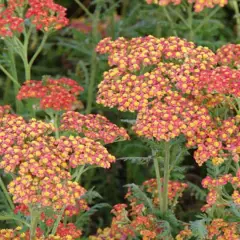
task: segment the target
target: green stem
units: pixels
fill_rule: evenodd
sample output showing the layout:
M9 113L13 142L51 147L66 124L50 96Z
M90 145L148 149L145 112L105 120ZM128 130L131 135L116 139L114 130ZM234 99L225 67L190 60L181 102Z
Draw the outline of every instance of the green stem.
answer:
M123 0L123 3L121 12L121 16L125 17L127 12L127 9L129 4L129 0Z
M34 62L41 52L47 40L49 35L47 34L49 33L45 33L39 46L37 50L29 62L29 68L31 69Z
M57 228L60 222L66 207L67 206L63 206L63 207L60 212L55 223L54 224L52 231L52 235L55 235L57 230Z
M20 85L12 75L1 65L0 64L0 69L8 78L12 80L12 82L18 86L19 88L20 86Z
M166 213L168 209L168 189L169 177L170 159L170 144L169 142L165 142L165 152L164 167L164 171L163 188L163 213Z
M92 51L91 64L91 71L89 84L88 91L87 101L86 114L87 114L91 113L92 109L93 100L93 96L95 80L97 69L97 54L95 50L95 46L94 46ZM98 25L100 18L101 3L98 3L94 14L93 25L93 31L92 33L94 44L97 42L98 38Z
M17 85L14 81L14 91L15 95L16 111L17 113L21 113L23 108L23 106L22 102L17 99L16 97L18 93L20 86L18 78L17 69L16 65L15 56L13 50L8 45L8 51L9 59L11 63L10 68L13 78L15 79L18 84Z
M78 171L78 173L75 179L76 182L79 182L81 178L81 176L84 171L85 165L82 166L81 165Z
M168 20L172 29L174 35L177 36L178 36L177 32L174 28L174 24L175 24L169 13L167 9L167 6L164 6L163 9L164 13Z
M53 114L53 118L52 118L54 123L55 131L55 136L58 140L60 136L59 132L58 119L58 113L54 113L56 114Z
M154 166L157 182L157 186L158 194L159 202L160 212L164 211L163 210L162 201L162 185L161 181L160 172L158 158L156 155L156 152L154 151L152 151L153 153Z
M36 230L38 223L40 215L39 211L37 211L33 209L30 208L31 219L30 232L30 240L34 240L35 239L36 231Z
M8 192L2 179L0 175L0 186L8 202L10 207L11 207L12 210L14 210L14 208L15 208L12 200Z
M192 41L194 36L193 27L193 19L192 8L192 4L189 4L188 11L188 19L189 33L189 40Z
M235 16L237 25L237 37L240 38L240 13L239 9L238 2L237 0L233 0L232 3L233 8L235 12Z
M195 29L194 31L193 29L193 31L195 35L199 30L201 30L204 25L219 11L221 7L218 6L214 8L212 12L203 19L203 21L201 21L201 22Z
M92 12L91 14L90 12L85 6L85 5L78 0L74 0L81 8L86 14L88 17L93 18Z

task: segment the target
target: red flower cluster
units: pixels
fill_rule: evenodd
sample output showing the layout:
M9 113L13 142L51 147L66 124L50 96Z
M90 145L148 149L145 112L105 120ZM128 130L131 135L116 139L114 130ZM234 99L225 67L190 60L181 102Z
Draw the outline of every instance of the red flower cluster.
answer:
M69 21L66 17L66 8L63 7L57 4L55 4L53 0L40 0L42 1L34 0L29 0L28 4L23 0L9 0L7 5L1 4L0 7L0 35L4 37L10 37L14 35L14 33L22 33L24 28L24 22L25 18L29 18L34 26L35 25L37 29L47 32L49 31L58 30L67 25ZM25 13L26 12L25 16L21 16ZM29 3L29 8L27 9Z
M105 168L109 168L111 163L116 160L100 143L88 138L74 137L62 137L58 139L48 135L52 133L54 129L52 125L41 121L32 120L27 122L21 117L10 114L6 114L0 118L0 138L1 146L0 151L2 158L0 165L5 171L14 173L18 176L8 186L10 192L13 196L13 202L26 205L32 204L33 205L37 204L43 207L52 207L56 210L61 210L64 206L67 215L71 215L77 213L81 210L87 210L86 202L79 198L87 191L75 182L71 182L71 176L69 172L70 167L75 168L80 165L91 164L97 165ZM1 109L8 109L8 107L3 108Z
M154 100L149 104L147 108L143 108L138 114L136 123L133 129L139 136L143 136L150 139L155 138L159 141L162 140L168 141L182 134L186 135L188 137L193 137L195 133L200 127L204 128L208 125L210 121L210 117L207 113L207 109L194 104L195 103L183 97L177 93L179 92L168 91L166 97L162 101Z
M205 239L210 240L214 239L219 240L238 240L240 235L239 226L240 226L239 222L227 222L222 219L218 218L220 219L215 219L207 226L208 234L207 238Z
M137 198L130 188L125 197L130 203L129 205L125 204L118 204L114 206L111 212L115 215L112 221L111 228L99 229L96 236L92 236L88 239L93 240L103 240L108 239L125 240L129 238L133 238L139 236L146 240L154 239L158 239L158 235L163 231L163 226L159 220L151 213L149 213L149 209L142 203L142 199ZM181 197L182 193L187 186L187 184L182 183L174 181L169 181L169 190L168 195L171 204L177 204L177 198ZM151 179L143 183L143 188L146 192L151 194L151 197L155 206L158 207L157 192L157 186L156 179Z
M5 106L0 106L0 117L2 117L10 112L11 108L9 105L3 105Z
M218 5L221 7L225 6L228 2L228 0L188 0L189 5L190 4L194 3L194 6L195 12L200 12L205 8L212 8L216 5ZM177 5L181 4L182 0L147 0L145 1L149 4L157 4L161 6L165 6L171 4Z
M72 109L77 101L77 97L83 90L83 88L77 84L77 82L71 79L67 78L54 79L50 78L47 78L42 81L30 80L25 82L21 88L16 98L20 100L24 99L33 98L40 99L40 108L45 109L51 108L57 111L62 110L72 110Z
M77 112L71 111L70 111L63 114L61 122L61 126L60 129L68 131L74 131L80 134L82 134L88 138L95 140L99 140L106 144L112 143L118 140L124 140L129 139L129 137L125 129L124 128L120 128L114 124L112 123L106 118L104 116L91 114L87 115L83 115Z
M230 174L223 175L216 179L214 179L209 176L207 176L204 180L203 178L202 185L203 187L208 189L209 191L208 195L207 196L207 204L203 206L202 211L205 211L210 208L214 205L224 207L222 206L228 207L230 203L226 202L230 199L226 199L226 201L222 200L225 199L222 195L223 188L227 183L231 184L234 190L231 195L232 201L238 206L240 206L240 171L238 171L235 177Z
M30 18L32 22L32 24L34 24L38 30L42 30L47 32L53 30L58 30L67 25L69 21L66 17L66 8L63 7L57 4L55 4L53 0L29 0L29 3L30 7L27 12L26 14L26 18Z
M176 204L177 203L177 199L181 197L183 193L183 191L189 186L185 183L183 183L176 181L169 181L168 186L168 197L170 206L172 206ZM147 192L151 194L154 203L157 207L159 204L159 200L158 196L157 183L156 179L152 179L145 181L143 184L143 186L145 186ZM161 180L162 182L162 179Z
M16 15L15 10L17 6L18 5L13 4L13 1L11 1L8 8L5 8L5 5L3 4L0 5L0 36L6 37L13 36L14 33L21 33L23 30L24 19L21 18Z
M226 66L230 66L239 67L240 63L240 44L226 44L217 50L217 54L218 62L222 65Z
M78 239L82 234L81 230L77 229L75 225L73 223L69 223L65 225L61 222L58 227L55 235L49 234L51 235L45 236L40 228L37 228L35 240L57 240L61 239L62 240L71 240ZM14 229L1 229L0 232L0 239L7 240L30 240L30 233L29 231L25 232L21 231L24 229L22 227L18 227Z

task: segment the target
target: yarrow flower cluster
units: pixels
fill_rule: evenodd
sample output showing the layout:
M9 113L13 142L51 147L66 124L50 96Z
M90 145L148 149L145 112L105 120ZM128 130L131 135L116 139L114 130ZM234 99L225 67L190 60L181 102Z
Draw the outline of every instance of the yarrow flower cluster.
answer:
M208 176L202 180L202 185L203 187L208 189L209 191L206 200L207 200L207 204L203 206L202 211L206 211L214 205L217 206L225 207L229 207L230 203L227 203L227 201L223 201L222 190L223 192L223 187L227 185L227 184L231 184L234 190L233 191L230 196L232 200L236 205L236 206L240 206L240 183L239 185L240 177L240 171L238 171L235 177L230 174L226 174L221 176L216 179L214 179L209 176ZM228 200L230 199L225 199Z
M56 234L51 234L47 236L44 236L43 232L39 227L38 229L37 227L35 240L71 240L78 239L82 234L81 230L77 229L75 225L71 223L66 224L60 223L58 227L57 226ZM22 232L22 227L18 227L14 229L1 229L0 232L0 238L6 240L30 240L30 233L29 231L25 232Z
M120 38L112 42L110 38L103 39L98 45L96 49L101 54L109 53L109 65L115 67L104 73L104 79L99 85L97 101L105 106L116 107L122 111L137 111L137 120L132 129L139 135L151 139L168 141L182 134L186 137L188 148L198 147L194 154L197 162L200 166L210 158L216 163L222 163L226 157L231 156L238 162L239 156L239 117L234 118L223 121L211 115L211 109L222 104L235 111L239 107L235 99L239 97L240 81L240 71L232 68L237 60L237 46L231 46L236 52L228 53L224 49L229 49L228 45L224 46L218 50L216 54L206 47L196 46L191 42L175 37L164 38L158 39L152 36L129 39ZM233 61L233 65L225 66L227 61Z
M111 228L99 229L96 236L91 236L90 238L91 240L112 239L125 240L129 238L129 237L133 238L137 236L141 236L142 238L147 240L154 239L158 239L159 234L163 232L163 227L161 223L157 220L156 216L150 213L148 208L143 203L144 199L141 199L135 195L133 190L130 187L125 197L129 201L130 205L124 204L118 204L114 206L111 212L114 214L114 218L112 220ZM169 189L168 196L170 200L171 204L177 204L177 199L181 197L182 193L187 186L187 184L174 181L169 181ZM156 179L151 179L146 181L142 185L142 187L145 192L150 194L155 207L158 207L159 203L157 199L157 184Z
M111 163L115 161L115 157L109 154L107 150L100 143L88 138L74 137L61 137L57 139L49 135L54 131L54 127L50 124L32 119L27 123L23 118L16 115L6 114L0 118L0 139L1 145L0 152L2 156L2 160L0 164L0 168L4 169L8 173L14 173L18 176L8 186L9 191L13 196L14 203L29 205L39 204L44 207L53 207L56 211L65 207L68 215L74 214L81 205L86 209L87 208L84 202L79 201L81 196L87 191L76 183L71 181L71 176L69 172L69 168L75 168L80 165L87 165L85 164L96 165L105 168L109 168ZM1 111L8 110L8 107L2 107Z
M200 12L205 8L212 8L216 6L214 5L220 5L218 6L223 7L228 4L228 0L188 0L189 5L194 3L194 6L195 12ZM182 0L147 0L145 1L149 4L157 4L161 6L165 6L171 4L178 5L182 3Z
M124 128L120 128L114 124L110 122L107 118L98 114L97 115L93 114L83 115L77 112L71 111L70 111L63 114L61 122L61 126L60 129L62 130L69 131L73 131L82 134L88 138L99 141L101 141L106 144L112 143L118 140L125 140L129 139L129 137L125 129Z
M217 54L218 61L221 65L228 66L233 66L239 68L240 64L240 44L227 44L218 49L216 54Z
M73 110L74 105L77 101L77 97L83 90L83 88L77 84L77 82L71 79L67 78L63 78L55 79L48 77L42 81L32 80L26 81L20 90L17 96L17 99L22 100L31 98L40 99L40 108L45 109L51 108L57 111L62 110Z
M67 25L69 21L66 17L66 8L63 7L57 4L52 0L40 0L42 1L34 0L29 0L27 5L26 0L9 0L7 5L3 4L0 5L0 35L4 37L12 37L16 33L22 33L24 28L24 23L25 19L30 19L31 23L36 26L36 29L41 30L47 32L51 31L58 30Z
M177 181L169 181L168 184L168 193L169 205L172 206L176 205L179 197L180 198L182 196L183 192L188 186L186 183L184 183ZM158 195L157 183L156 179L151 179L144 182L143 185L146 189L146 192L150 193L153 200L153 202L157 207L159 204L159 200L157 195ZM163 179L160 180L163 181Z

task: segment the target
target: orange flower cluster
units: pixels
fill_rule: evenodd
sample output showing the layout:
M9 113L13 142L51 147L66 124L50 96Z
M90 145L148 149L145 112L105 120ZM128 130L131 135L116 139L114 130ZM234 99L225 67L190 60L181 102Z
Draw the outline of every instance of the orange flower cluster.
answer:
M10 112L11 108L9 105L3 105L5 106L0 106L0 117L2 117Z
M128 206L125 204L118 204L113 207L111 212L115 215L112 221L111 228L99 229L96 236L90 236L89 239L92 240L103 240L107 239L126 240L130 238L128 237L134 238L138 234L145 240L156 239L157 235L161 232L161 228L157 226L157 220L154 216L149 214L145 216L143 212L140 212L136 215L133 214L135 211L133 206L131 211L126 210Z
M216 179L214 179L209 176L208 176L202 180L202 185L203 187L208 189L209 191L208 195L207 196L207 204L203 206L202 211L206 211L209 208L216 204L218 206L223 206L223 202L222 203L221 199L224 198L221 194L224 186L229 183L231 184L234 190L231 195L232 201L238 206L240 206L240 183L239 185L240 179L240 171L238 171L235 177L230 174L223 175ZM227 206L225 201L224 205L225 204Z
M156 98L160 100L168 91L175 87L179 88L183 93L199 95L199 91L196 87L196 83L200 81L199 78L200 70L205 70L210 69L217 63L217 59L214 53L206 47L197 47L191 42L175 37L163 38L159 39L152 36L134 38L128 41L124 38L120 38L112 42L110 38L103 39L97 46L96 51L102 54L109 53L109 66L117 66L104 74L104 79L99 85L99 89L97 102L106 106L111 107L117 106L120 111L139 111L147 106L150 101ZM168 61L173 61L172 63Z
M105 117L98 114L97 115L93 114L83 115L77 112L71 111L67 112L62 115L60 130L70 131L77 132L77 133L82 134L88 138L99 141L101 141L106 144L112 143L118 140L125 140L129 139L129 137L125 129L124 128L120 128L116 125L112 123Z
M237 45L231 46L233 53L223 50L229 48L228 44L218 50L216 54L206 47L196 46L191 42L175 37L164 38L158 39L152 36L129 39L120 38L112 42L110 38L103 39L98 45L96 49L101 54L109 53L109 65L115 67L104 73L104 80L100 83L97 101L105 106L116 107L122 111L137 111L137 120L133 128L138 135L151 139L168 141L182 134L186 137L188 148L198 147L194 157L200 166L210 158L215 165L223 163L224 159L230 156L237 162L239 158L239 138L240 134L239 115L222 121L211 114L212 108L222 104L234 111L238 111L238 106L236 100L240 95L240 70L229 68L235 66L238 60ZM227 61L232 61L234 65L225 66Z
M66 226L62 223L60 223L58 227L55 235L49 234L51 235L45 236L40 228L37 228L35 240L71 240L78 239L80 238L82 234L81 230L78 230L74 224L70 223L66 224ZM0 239L7 240L30 240L30 235L29 231L25 232L22 232L22 227L18 227L14 229L1 229L0 232Z
M181 197L183 193L183 191L189 186L185 183L183 183L176 181L169 181L168 186L168 194L169 204L170 206L177 203L177 199ZM156 179L151 179L146 181L143 183L143 187L144 185L146 189L146 192L150 193L152 196L153 201L156 206L159 205L158 191L157 187L157 183ZM162 179L161 180L162 182Z
M190 239L192 235L192 231L190 230L188 226L186 226L183 230L179 232L180 233L176 236L176 240L185 240Z
M206 239L210 240L214 239L219 240L238 240L240 235L240 233L239 229L240 223L238 222L227 222L222 219L218 218L220 219L215 219L207 226L208 234L207 238Z
M60 210L64 207L68 216L78 212L82 208L87 209L86 203L79 198L87 191L75 182L71 182L71 176L69 172L70 167L76 168L77 166L86 164L97 165L105 168L109 168L111 163L116 160L100 143L88 138L74 137L61 137L58 139L48 135L54 131L53 125L32 119L27 123L23 118L16 115L6 114L0 118L0 136L2 161L0 163L0 167L7 172L15 173L18 176L8 186L9 192L13 195L13 199L15 203L27 205L34 204L39 204L43 207L52 207L56 210Z
M79 86L77 82L71 79L67 78L53 79L48 77L42 81L30 80L25 82L21 88L16 98L20 100L27 99L31 98L40 99L40 108L45 109L51 108L57 111L64 110L73 110L74 105L77 101L77 97L83 90L83 87Z
M103 240L108 239L125 240L129 238L133 238L137 236L141 236L143 240L158 239L159 234L163 231L163 226L153 214L149 213L147 207L142 203L142 199L136 198L136 197L130 188L125 197L129 202L129 205L125 204L118 204L114 206L111 212L114 214L114 217L110 228L99 229L96 236L92 236L88 239L93 240ZM177 204L177 198L181 197L182 193L187 186L187 184L174 181L169 181L169 189L168 196L171 204ZM146 192L151 194L151 197L155 206L158 207L157 192L157 186L156 179L151 179L143 183L142 187Z
M238 114L236 117L227 119L228 120L220 121L216 120L215 122L211 121L205 128L199 128L192 136L188 136L187 141L188 139L188 147L198 146L198 148L194 153L194 157L196 161L200 166L209 159L212 159L213 165L218 165L222 164L227 157L231 157L237 162L239 161L240 149L239 150L240 142L240 126L239 124L240 120Z
M139 112L135 126L133 128L136 133L140 136L146 137L150 139L155 138L159 141L162 140L168 141L182 134L186 135L188 137L193 137L195 133L200 127L205 128L209 123L211 119L206 108L200 107L187 99L181 96L178 92L168 91L166 97L161 101L157 100L153 100L148 106L149 107L143 109Z
M240 44L227 44L218 49L216 54L218 59L218 62L222 65L226 66L230 66L239 67L240 63Z
M189 5L194 3L194 6L195 12L200 12L205 8L212 8L216 6L214 5L220 5L218 6L223 7L228 4L228 0L188 0ZM157 4L161 6L165 6L171 4L177 5L181 4L182 0L147 0L145 1L149 4Z
M52 31L60 29L68 24L69 21L66 17L66 8L63 7L57 4L55 4L53 0L40 0L42 1L34 0L29 0L27 5L26 0L9 0L7 5L3 4L0 5L0 35L4 37L10 37L17 33L22 33L24 28L24 19L30 19L32 24L36 26L36 29L48 32L48 31ZM26 9L29 3L29 7L26 12ZM23 17L23 12L26 13Z

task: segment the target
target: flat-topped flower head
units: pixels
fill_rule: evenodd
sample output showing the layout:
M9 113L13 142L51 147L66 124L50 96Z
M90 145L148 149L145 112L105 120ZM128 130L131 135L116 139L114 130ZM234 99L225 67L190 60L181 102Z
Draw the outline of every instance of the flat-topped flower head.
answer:
M67 25L68 25L69 21L66 17L66 11L67 9L57 4L52 0L44 0L40 1L36 0L29 0L29 6L30 6L26 13L26 18L30 18L33 25L34 24L38 30L41 30L46 32L54 30L58 30L62 28Z
M31 98L40 99L40 108L45 109L51 108L57 111L64 110L72 110L74 107L74 105L77 101L77 97L83 89L77 82L71 79L67 78L63 78L55 79L47 77L43 81L31 80L25 82L18 93L17 98L20 100Z
M11 6L10 5L7 9L2 3L0 6L0 36L5 37L11 37L15 34L18 34L23 32L24 26L24 20L15 13L15 7Z
M57 150L60 151L65 158L70 167L75 168L80 165L94 165L105 168L110 168L111 164L111 163L115 162L115 157L112 155L108 153L107 149L98 142L95 141L91 139L85 137L83 138L77 136L77 137L70 136L69 138L64 136L62 137L56 141L57 146Z
M210 121L210 117L206 108L198 106L194 102L187 99L183 97L177 92L172 91L168 91L166 95L161 102L157 99L151 102L148 107L142 109L138 114L136 122L132 129L140 136L145 137L149 139L155 139L159 141L163 140L168 141L182 134L189 137L194 135L194 134L200 126L206 127Z
M206 8L212 8L216 6L217 5L221 6L219 7L224 7L228 2L228 0L188 0L189 5L190 4L194 4L195 13L196 12L200 12ZM182 0L147 0L145 1L149 4L157 4L161 6L166 6L170 4L177 5L181 4L182 2Z
M21 0L9 0L7 4L0 4L0 35L3 37L11 37L16 34L22 33L24 29L24 20L29 19L32 25L35 25L36 29L44 31L44 32L55 31L60 29L67 25L69 21L66 16L66 11L67 9L57 4L52 0L27 0L29 1Z
M233 66L239 68L240 66L240 44L227 44L225 45L224 45L220 48L217 51L217 56L219 64L226 66Z
M168 194L169 202L170 206L175 200L176 202L176 197L178 198L182 196L183 192L188 186L186 183L184 183L177 181L169 181L168 186ZM149 179L143 183L143 185L146 189L146 192L150 193L152 196L153 201L156 206L160 205L159 204L157 184L157 180L155 179ZM160 180L163 181L163 179Z
M116 125L112 123L105 117L98 114L93 114L83 115L77 112L71 111L64 113L61 120L61 125L60 129L62 130L69 131L73 131L82 134L88 138L98 141L100 141L106 144L112 143L119 140L125 140L129 139L129 137L125 129L124 128L120 128Z
M76 206L78 200L85 194L86 190L82 187L76 182L73 182L69 180L63 180L56 176L52 178L44 177L46 178L40 178L34 177L30 175L25 175L15 178L8 186L9 193L13 195L13 199L14 203L29 205L41 206L42 208L46 207L50 207L57 211L68 206Z

